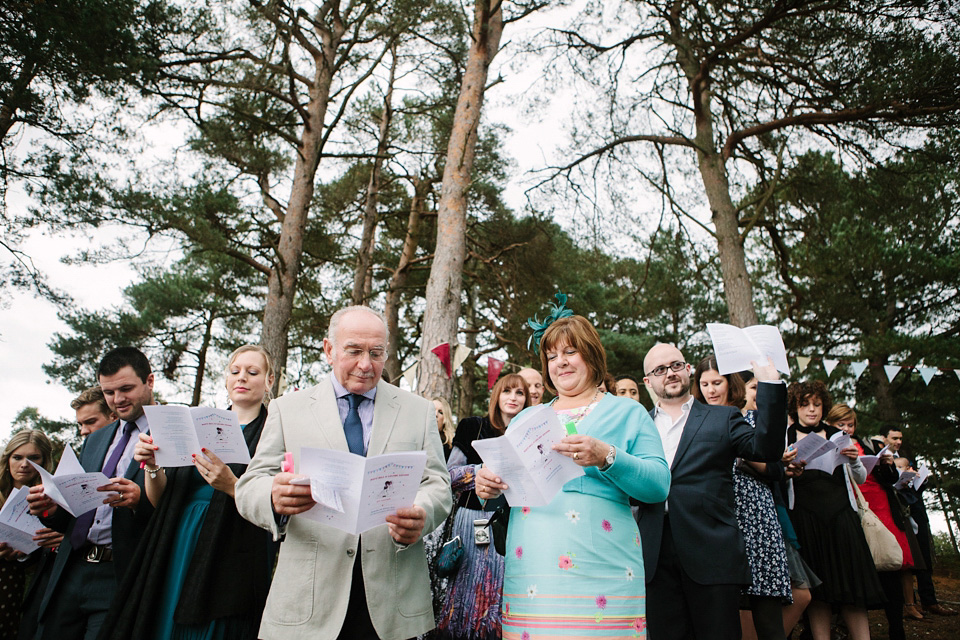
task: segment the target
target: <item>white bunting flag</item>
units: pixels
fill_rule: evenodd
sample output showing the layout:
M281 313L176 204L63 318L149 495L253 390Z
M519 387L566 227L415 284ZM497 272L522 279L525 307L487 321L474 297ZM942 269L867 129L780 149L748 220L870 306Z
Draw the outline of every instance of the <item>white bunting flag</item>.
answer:
M856 380L860 377L870 363L865 360L861 362L852 362L851 364Z
M461 344L458 344L455 351L453 361L453 369L455 370L459 369L460 365L468 358L472 350L465 345Z
M801 373L806 370L812 358L803 356L798 356L796 357L798 368L798 373Z
M416 369L419 361L418 359L415 363L402 373L402 377L406 380L410 390L412 391L416 389L415 385L416 379Z
M958 379L960 379L960 369L954 369L956 376L957 374Z
M901 370L901 365L884 365L884 370L888 378L888 381L892 382L893 380Z
M840 361L836 359L823 359L823 364L828 377L832 374L832 371L836 368Z
M926 385L929 385L931 379L937 372L937 368L933 367L919 366L917 368Z

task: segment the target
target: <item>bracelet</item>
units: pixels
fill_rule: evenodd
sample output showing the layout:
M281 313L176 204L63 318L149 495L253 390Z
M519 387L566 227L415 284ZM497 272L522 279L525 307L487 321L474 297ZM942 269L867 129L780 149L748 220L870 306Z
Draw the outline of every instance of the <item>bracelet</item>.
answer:
M151 468L145 465L144 470L150 475L151 479L156 479L157 473L164 470L164 467L158 466Z

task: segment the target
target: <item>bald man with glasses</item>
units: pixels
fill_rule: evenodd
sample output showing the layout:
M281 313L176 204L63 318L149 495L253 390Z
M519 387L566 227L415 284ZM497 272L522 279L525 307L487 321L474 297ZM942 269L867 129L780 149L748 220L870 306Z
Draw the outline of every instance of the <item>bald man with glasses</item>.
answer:
M637 520L643 549L647 590L647 627L651 640L740 639L739 600L741 586L749 585L752 579L736 518L732 470L736 457L763 462L779 462L784 450L786 423L786 389L772 364L753 369L759 381L757 426L754 430L735 407L706 405L691 396L691 371L681 352L673 345L656 344L644 359L645 383L659 399L651 413L662 440L666 459L671 469L671 488L666 502L638 505Z

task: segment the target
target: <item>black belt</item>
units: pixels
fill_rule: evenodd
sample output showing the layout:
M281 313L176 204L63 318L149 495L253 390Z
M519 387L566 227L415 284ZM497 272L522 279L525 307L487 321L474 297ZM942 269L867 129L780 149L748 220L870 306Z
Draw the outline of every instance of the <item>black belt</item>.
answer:
M79 550L85 561L90 563L111 562L113 559L113 552L111 547L105 545L89 544Z

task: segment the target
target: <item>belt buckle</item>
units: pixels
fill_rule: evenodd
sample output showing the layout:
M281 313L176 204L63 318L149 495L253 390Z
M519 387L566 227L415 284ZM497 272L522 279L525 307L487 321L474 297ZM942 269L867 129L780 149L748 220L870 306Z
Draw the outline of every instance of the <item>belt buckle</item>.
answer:
M86 552L85 557L86 561L90 563L100 563L103 553L103 547L96 545L91 545Z

